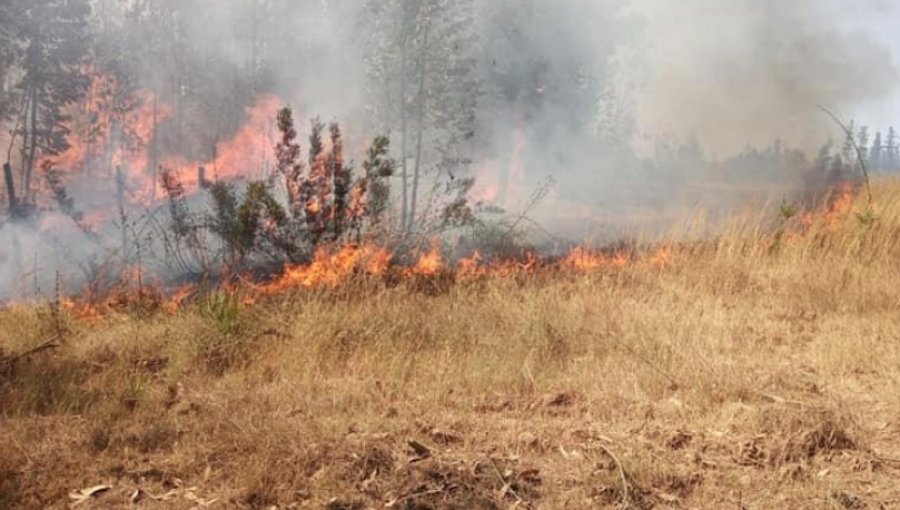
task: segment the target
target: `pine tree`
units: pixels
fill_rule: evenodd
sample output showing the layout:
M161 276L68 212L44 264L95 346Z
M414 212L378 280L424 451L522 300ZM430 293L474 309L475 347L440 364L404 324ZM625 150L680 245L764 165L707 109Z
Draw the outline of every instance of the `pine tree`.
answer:
M291 109L286 107L279 111L277 117L277 125L281 138L276 146L276 159L277 171L284 177L285 187L287 191L290 212L295 223L305 219L306 202L304 200L303 165L300 160L301 148L297 140L297 132L294 126L293 113Z
M309 173L304 187L305 193L303 198L306 204L306 215L307 225L312 236L313 246L318 245L327 229L326 222L331 213L330 194L330 181L328 159L328 155L325 150L323 137L324 125L319 119L313 119L311 123L311 130L309 138L310 149L309 156Z
M344 160L342 134L339 126L335 121L329 128L332 148L328 160L329 172L333 179L333 217L334 221L333 230L334 240L339 240L346 229L350 210L350 194L353 175L352 167L348 166Z
M21 94L20 125L21 146L23 163L21 176L23 197L30 195L35 167L41 157L58 155L69 148L67 137L69 133L67 107L81 99L90 84L84 70L89 48L87 25L91 10L87 0L21 0L26 2L20 12L15 37L22 48L21 70L22 77L17 86Z
M883 157L883 168L890 171L897 170L900 159L900 145L898 145L898 136L896 130L892 127L890 127L885 141L885 145Z
M855 122L851 120L847 128L847 133L841 151L841 160L845 166L843 172L852 173L858 164L855 163L857 160L854 147L854 141L856 134Z
M827 181L829 183L839 182L845 180L847 176L847 168L842 157L839 153L832 158L831 167L829 171L829 175Z
M857 138L857 143L854 149L854 160L859 164L859 159L863 158L862 164L866 165L868 164L869 144L869 130L867 126L862 126L859 131ZM856 151L857 147L859 150L858 154Z
M358 242L366 225L369 234L376 235L381 231L384 225L384 217L388 209L390 197L390 189L389 178L393 176L396 168L396 162L389 156L390 140L385 136L380 136L375 138L367 153L367 157L363 164L363 175L354 186L351 221L351 226L356 232Z
M817 157L815 164L815 168L818 174L824 176L831 168L832 159L831 153L833 146L833 141L830 140L820 148Z
M876 133L872 146L869 150L868 160L872 170L879 171L883 169L883 153L884 149L881 132L880 131Z
M22 5L21 1L0 2L0 122L11 119L14 115L17 96L15 88L9 87L7 82L10 78L14 65L21 61L22 49L16 31L21 14L20 9Z

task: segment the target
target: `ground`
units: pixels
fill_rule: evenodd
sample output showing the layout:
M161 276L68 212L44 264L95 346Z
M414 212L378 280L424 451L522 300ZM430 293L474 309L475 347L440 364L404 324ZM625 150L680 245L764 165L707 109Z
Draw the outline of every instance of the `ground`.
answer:
M582 508L815 509L900 508L900 186L882 182L875 188L874 215L852 213L763 234L756 220L738 218L713 242L672 243L664 258L578 271L564 268L514 275L485 275L453 283L451 277L415 278L389 284L369 277L330 289L289 291L250 303L218 293L194 297L177 312L140 306L84 320L49 305L15 305L0 312L0 508L184 508L467 509ZM55 347L21 356L49 339ZM869 208L858 199L855 213Z

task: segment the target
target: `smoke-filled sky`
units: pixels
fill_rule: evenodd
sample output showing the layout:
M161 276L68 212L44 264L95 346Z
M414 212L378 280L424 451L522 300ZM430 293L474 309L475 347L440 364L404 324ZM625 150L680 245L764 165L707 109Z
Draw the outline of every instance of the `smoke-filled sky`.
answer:
M520 0L496 0L477 3L480 30L495 30L504 17L538 13L529 42L520 48L507 44L492 47L493 33L481 33L482 41L498 54L483 57L501 62L544 58L563 68L570 61L589 63L606 71L607 48L617 45L624 61L616 68L637 92L635 104L640 142L664 134L682 139L694 135L708 151L725 157L750 145L764 146L779 138L812 150L837 132L816 106L823 105L850 119L882 129L900 119L900 94L894 83L900 83L900 5L888 0ZM302 101L317 114L341 116L360 106L361 65L346 65L358 56L358 41L353 40L360 26L360 0L341 3L309 2L309 8L296 9L293 35L307 41L307 46L332 57L312 65L313 76L303 74L281 89L302 88ZM222 33L204 20L192 36L213 48L232 33L229 29ZM548 103L561 104L584 99L571 97L552 98L552 86L545 96ZM564 123L556 115L565 108L546 108L548 124Z
M645 86L638 105L641 130L650 133L696 134L702 144L719 153L742 149L747 143L764 144L778 136L811 149L834 131L816 105L827 106L843 117L882 129L900 118L900 96L897 92L900 28L896 3L884 0L636 0L632 6L645 20Z

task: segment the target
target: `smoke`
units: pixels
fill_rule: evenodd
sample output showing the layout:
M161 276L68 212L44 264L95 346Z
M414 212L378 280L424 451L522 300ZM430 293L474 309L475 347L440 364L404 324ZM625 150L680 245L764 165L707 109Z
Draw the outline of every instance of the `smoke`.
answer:
M664 229L696 206L722 210L742 204L747 198L804 186L798 155L743 159L725 170L714 165L750 147L769 147L777 138L810 154L831 137L841 137L817 106L826 106L848 119L893 107L892 86L900 73L884 36L897 7L885 0L557 0L490 0L475 3L471 28L475 42L466 55L477 63L471 93L478 96L469 174L477 179L473 200L504 207L510 215L525 213L554 235L539 235L539 240L610 240L630 230ZM174 157L188 166L221 160L223 148L240 153L248 122L264 123L275 102L292 105L302 132L309 117L340 121L358 162L367 140L385 130L397 142L396 120L375 119L381 100L396 101L400 93L383 84L395 86L396 75L372 75L372 33L386 28L364 1L229 1L176 3L171 18L163 18L113 37L113 42L130 41L122 59L135 75L137 88L155 91L160 101L160 131L153 143L162 162ZM76 280L107 250L73 227L56 228L68 219L56 213L38 227L0 225L0 300L24 286L50 290L55 269ZM117 219L116 183L107 166L94 168L86 181L68 183L70 193L85 214ZM127 1L95 0L95 25L123 17ZM261 162L230 169L260 178L271 163L263 156ZM249 152L272 145L270 125L266 136L252 138ZM113 240L123 228L109 220L97 230ZM446 178L436 161L431 161L427 180ZM530 198L552 180L548 195L534 204ZM147 172L153 159L146 156L135 171ZM127 211L133 219L146 215L146 208ZM46 281L25 281L35 269ZM762 192L746 192L748 181ZM252 110L261 101L272 107ZM131 51L144 59L129 59Z
M841 144L844 135L817 107L822 105L859 124L872 122L871 111L891 110L898 67L885 36L896 7L885 1L809 0L739 0L728 2L713 0L637 0L628 4L608 2L592 11L584 2L556 2L532 29L542 36L541 50L549 62L570 62L574 55L591 54L587 62L599 86L591 90L596 103L587 108L583 95L566 93L548 100L551 104L566 104L577 110L576 115L560 109L543 109L534 122L544 130L529 141L526 175L552 174L559 183L551 196L534 214L553 231L571 239L593 238L604 242L621 235L667 231L673 224L700 209L721 212L755 202L781 198L809 187L816 151L831 138ZM586 110L595 117L589 132L569 129ZM804 151L804 155L786 150L793 147ZM555 26L556 16L567 21Z
M645 18L646 82L638 101L638 114L641 130L649 134L694 134L707 149L726 155L751 145L760 146L779 138L808 149L816 148L835 131L816 106L823 105L849 117L857 116L859 105L888 99L899 74L896 63L885 41L879 40L881 20L896 14L896 6L882 0L853 1L843 0L737 0L726 2L714 0L686 0L672 3L664 0L639 0L634 8Z

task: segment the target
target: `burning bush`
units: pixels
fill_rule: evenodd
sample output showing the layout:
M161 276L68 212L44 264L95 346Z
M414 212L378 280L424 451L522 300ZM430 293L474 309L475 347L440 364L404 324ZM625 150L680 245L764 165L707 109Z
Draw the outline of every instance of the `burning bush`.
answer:
M229 181L209 185L210 213L205 215L192 212L182 184L172 171L162 170L162 186L167 194L173 241L170 245L176 252L176 258L184 259L181 248L186 248L192 262L207 274L221 266L234 274L284 263L304 264L312 261L315 254L324 246L384 240L387 232L384 220L390 194L389 179L396 163L388 156L390 143L387 137L376 137L372 143L363 166L363 175L355 179L352 165L345 163L341 130L336 122L330 126L328 144L323 138L324 125L316 119L312 123L308 166L300 161L301 153L291 109L285 108L279 111L277 119L281 138L276 146L277 172L267 179L250 181L240 186ZM279 201L278 195L285 196L286 205Z

